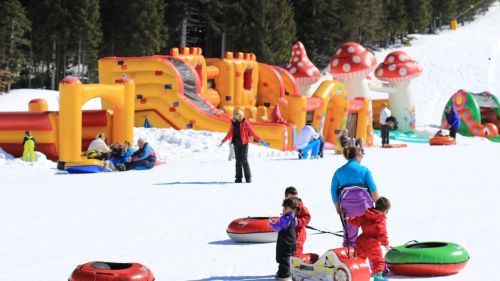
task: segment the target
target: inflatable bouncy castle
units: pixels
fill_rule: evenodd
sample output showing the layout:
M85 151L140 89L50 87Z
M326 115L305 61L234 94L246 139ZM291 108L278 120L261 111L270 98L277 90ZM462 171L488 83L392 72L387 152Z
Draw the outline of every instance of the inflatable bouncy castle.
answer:
M60 112L48 111L47 101L40 99L30 100L28 112L0 112L0 147L16 157L21 157L23 148L22 143L25 130L30 130L36 141L36 150L41 152L54 161L70 162L75 166L81 166L81 156L82 148L87 148L91 140L99 133L105 133L112 143L127 141L133 142L133 132L134 96L135 90L133 81L124 79L113 81L109 84L92 84L84 85L76 78L69 77L62 80L60 84ZM80 110L87 101L96 97L100 97L110 104L109 110Z
M99 78L101 83L109 83L120 78L130 78L136 83L134 126L143 126L145 119L155 128L189 129L226 132L230 124L230 118L236 108L242 109L246 119L250 121L256 133L274 148L282 150L295 150L295 141L297 134L307 121L312 121L316 130L323 133L327 142L336 143L341 130L345 128L348 115L353 115L351 123L355 124L358 138L364 138L367 145L371 143L371 124L369 99L361 97L355 100L348 99L343 84L333 80L323 81L310 96L304 92L310 85L319 80L319 72L309 61L301 43L297 41L292 48L293 54L288 70L280 67L257 62L254 53L226 53L223 58L203 58L201 48L172 48L169 56L125 57L107 57L99 60ZM108 103L103 103L103 108L109 108Z
M492 141L496 142L500 142L499 128L500 126L500 104L498 98L494 95L488 92L476 93L468 92L464 90L459 90L453 95L447 103L446 106L452 106L459 115L461 122L458 133L464 136L478 136L487 138ZM447 129L448 125L444 112L443 111L442 120L442 127Z
M107 57L99 60L99 84L82 85L77 78L66 78L60 84L60 113L48 111L42 100L33 100L30 104L30 111L18 113L6 112L0 113L0 147L18 157L22 151L21 143L24 131L30 130L37 141L37 149L53 160L72 163L74 167L80 167L80 153L99 132L106 133L111 143L133 140L133 126L163 128L186 129L226 132L230 124L230 118L236 109L241 109L257 134L273 148L285 151L294 151L299 131L309 122L324 137L326 149L338 146L338 138L343 129L349 129L349 137L361 138L366 146L373 145L373 109L369 90L389 92L391 107L395 115L400 114L399 123L405 123L405 130L413 130L415 123L415 110L408 80L421 73L421 67L402 52L389 54L386 60L376 71L376 76L385 82L371 80L368 75L376 69L377 63L373 54L358 43L348 42L341 45L332 56L328 70L335 80L320 81L320 72L309 59L302 43L297 40L293 45L289 63L285 68L258 62L255 54L226 52L222 58L205 58L200 47L171 48L169 55L162 55L139 57ZM88 100L100 96L103 110L91 111L80 111L81 106Z

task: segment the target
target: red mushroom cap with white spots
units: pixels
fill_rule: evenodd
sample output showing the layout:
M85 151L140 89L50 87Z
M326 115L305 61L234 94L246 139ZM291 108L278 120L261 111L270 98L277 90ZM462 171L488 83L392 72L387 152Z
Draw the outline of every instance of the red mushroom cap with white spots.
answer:
M376 59L374 55L359 44L355 42L348 42L343 44L342 44L330 61L329 66L329 71L334 78L344 80L356 79L361 78L365 78L368 73L372 72L376 65Z
M309 59L306 52L304 45L300 41L296 41L292 47L292 54L289 63L286 68L292 75L296 80L299 86L308 86L317 82L320 78L320 71L312 63Z
M411 79L420 75L422 71L422 67L420 65L417 61L411 59L405 52L401 51L394 51L387 55L383 63L378 65L375 71L375 76L380 80L391 82L398 82L406 80Z

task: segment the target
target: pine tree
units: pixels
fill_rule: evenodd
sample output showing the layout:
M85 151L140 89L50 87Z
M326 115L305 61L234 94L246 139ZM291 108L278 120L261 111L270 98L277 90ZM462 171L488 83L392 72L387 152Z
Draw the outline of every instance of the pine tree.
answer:
M432 11L431 0L405 0L406 13L408 16L407 27L408 25L408 32L413 33L421 33L426 31L429 27L431 23L432 17Z
M231 32L233 43L235 50L255 53L259 60L268 63L282 65L288 61L290 53L290 47L295 39L296 29L293 12L293 8L288 0L265 1L267 0L252 1L238 0L238 5L233 7L233 14L241 19L233 26Z
M70 42L71 33L73 32L75 27L71 23L72 16L68 7L72 7L72 0L30 0L27 4L30 19L32 23L32 30L31 34L32 42L32 59L38 80L37 86L41 86L56 89L59 80L65 76L64 64L67 57L66 52Z
M386 38L385 43L394 44L397 37L401 37L406 34L407 30L407 25L406 27L407 20L407 16L404 3L404 0L384 0L384 8L385 13L384 20L384 26L386 34Z
M432 0L433 19L433 23L434 29L439 28L443 25L449 24L450 20L457 17L457 0Z
M78 58L77 61L81 64L87 65L88 71L87 71L89 80L93 82L97 80L97 63L99 56L99 49L101 45L102 37L102 32L100 24L100 19L99 0L79 0L77 5L75 26L77 27L77 34L78 50L77 54Z
M372 0L367 3L363 3L358 1L358 8L355 15L356 18L359 19L358 24L358 30L359 42L363 45L367 47L374 47L378 42L382 42L384 38L384 15L383 10L384 8L382 0Z
M132 14L135 15L130 23L131 27L130 40L126 53L128 55L151 55L158 54L165 45L166 39L166 35L163 17L164 17L164 9L165 5L163 0L137 0L130 3L130 9Z
M23 8L18 0L5 0L1 6L0 4L0 15L3 15L0 19L0 69L4 68L12 72L16 76L18 75L20 70L27 65L27 59L26 59L29 48L31 42L26 36L32 27L27 17L25 9Z
M318 67L322 68L326 66L331 56L341 41L341 36L338 29L339 21L339 16L337 12L338 8L338 1L334 0L294 0L293 3L295 14L294 18L297 26L297 39L303 42L308 52L309 57Z
M104 38L103 55L107 56L111 55L116 56L137 56L158 54L164 47L167 40L167 31L164 22L164 13L165 5L164 0L138 0L130 2L128 5L124 5L122 0L107 0L101 2L103 28Z

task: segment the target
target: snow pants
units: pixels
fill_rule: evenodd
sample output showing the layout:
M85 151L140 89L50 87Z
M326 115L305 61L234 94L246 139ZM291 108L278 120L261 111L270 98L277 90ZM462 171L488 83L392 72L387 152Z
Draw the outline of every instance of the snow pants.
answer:
M305 241L307 237L306 229L305 228L298 230L296 228L296 247L295 251L293 255L296 256L298 256L303 253L303 248Z
M34 152L35 144L33 140L27 140L24 144L22 159L25 161L31 161L31 162L35 161L35 156Z
M320 139L316 139L311 141L310 141L306 147L302 149L301 150L301 151L303 155L302 159L307 159L308 157L309 151L311 151L312 149L311 156L311 157L315 156L319 156L318 155L320 149L321 141Z
M450 134L450 138L451 137L455 139L456 137L456 135L457 129L456 129L452 127L451 126L449 130Z
M368 258L370 263L371 269L373 274L383 272L385 268L385 261L381 251L380 244L378 240L374 238L365 236L362 233L357 239L355 248L357 253L358 257L364 260Z
M126 169L127 170L133 170L139 167L143 169L150 169L154 167L156 162L156 158L154 157L150 157L143 160L135 161L127 163L125 163Z
M389 136L390 126L388 124L384 124L382 125L381 126L381 130L382 146L385 144L389 144Z
M243 172L245 174L244 175L247 180L251 178L251 172L248 160L247 161L248 153L248 144L243 144L233 143L235 154L236 163L235 166L236 171L235 176L236 179L241 180L243 176Z

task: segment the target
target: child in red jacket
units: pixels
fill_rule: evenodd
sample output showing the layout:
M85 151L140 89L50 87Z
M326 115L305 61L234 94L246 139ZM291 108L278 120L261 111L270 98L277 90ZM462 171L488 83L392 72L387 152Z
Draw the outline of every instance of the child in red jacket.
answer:
M385 266L385 261L380 246L381 245L387 248L389 244L386 227L386 216L391 206L390 201L384 197L380 197L375 203L375 208L369 208L363 216L351 218L348 223L362 228L362 234L357 238L355 247L358 257L362 259L369 259L372 271L374 275L374 281L386 281L382 274Z
M295 211L296 217L298 222L295 228L297 244L296 249L294 256L297 256L303 253L303 246L305 242L307 235L306 231L306 227L309 223L311 218L310 214L308 210L304 205L302 201L298 196L298 193L296 188L292 186L286 188L285 193L285 198L289 198L297 200L297 207Z

